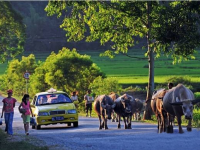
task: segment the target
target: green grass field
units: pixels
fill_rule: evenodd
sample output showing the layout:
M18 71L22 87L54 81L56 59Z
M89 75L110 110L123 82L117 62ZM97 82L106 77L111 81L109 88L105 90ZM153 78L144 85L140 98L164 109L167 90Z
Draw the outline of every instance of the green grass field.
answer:
M120 84L147 84L148 82L148 64L147 59L140 59L130 58L121 54L117 55L114 59L111 59L107 57L99 57L99 54L104 51L98 51L87 50L83 51L77 51L81 54L85 54L90 55L92 60L100 67L102 71L106 73L107 77L114 77L118 80ZM195 54L196 59L195 60L185 61L179 64L172 65L172 59L167 57L163 56L155 60L155 83L162 83L166 81L166 79L172 76L188 76L191 78L192 82L196 82L194 83L200 82L200 67L199 63L200 59L200 51L199 49L197 54ZM129 51L128 55L136 57L144 58L144 53L145 51L141 49L133 49ZM49 54L51 53L49 52L44 52L40 55L37 51L35 54L37 60L41 60L44 61ZM7 63L3 63L5 64L0 64L0 75L3 74L7 66ZM23 54L26 56L30 54L27 52Z

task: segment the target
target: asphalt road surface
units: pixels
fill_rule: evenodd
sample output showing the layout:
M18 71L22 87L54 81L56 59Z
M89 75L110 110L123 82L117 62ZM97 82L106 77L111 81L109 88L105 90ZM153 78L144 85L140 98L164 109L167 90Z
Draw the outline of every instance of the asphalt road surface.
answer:
M179 134L177 126L174 127L174 133L170 134L164 133L158 134L156 125L149 124L145 123L136 122L132 122L132 129L124 129L124 125L122 121L122 128L117 130L117 123L115 122L108 121L108 130L98 130L99 122L97 118L93 118L79 117L79 128L69 127L65 124L61 124L45 126L42 126L41 130L30 129L29 134L30 132L29 138L36 138L51 149L76 150L200 150L200 130L194 128L192 132L187 132L184 127L184 134ZM25 137L23 126L22 119L19 114L17 109L18 103L15 108L14 121L13 125L14 133L14 137L17 136ZM0 97L0 112L2 109L2 97ZM4 130L6 124L3 124L0 128Z

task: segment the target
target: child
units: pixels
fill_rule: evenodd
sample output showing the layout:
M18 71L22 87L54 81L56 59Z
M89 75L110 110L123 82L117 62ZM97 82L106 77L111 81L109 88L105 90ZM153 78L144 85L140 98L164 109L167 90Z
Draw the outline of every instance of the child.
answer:
M14 113L14 109L13 109L15 106L16 99L12 97L13 91L11 90L9 90L7 91L8 97L3 99L2 102L3 102L3 106L1 118L3 117L3 111L4 113L5 123L6 125L5 132L7 132L7 134L12 136L13 135L13 131L12 126Z
M26 110L25 113L22 114L23 121L24 125L25 133L27 135L29 135L29 131L28 133L29 130L30 116L31 113L33 117L33 115L30 105L29 99L29 95L27 94L25 94L22 99L22 101L18 108L20 112L21 107Z

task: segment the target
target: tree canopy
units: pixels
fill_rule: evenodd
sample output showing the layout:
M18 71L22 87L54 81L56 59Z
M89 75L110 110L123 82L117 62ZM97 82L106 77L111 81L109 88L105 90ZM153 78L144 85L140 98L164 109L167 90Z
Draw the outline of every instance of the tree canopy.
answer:
M25 26L22 21L22 17L15 11L12 8L12 7L9 2L5 2L1 1L0 4L0 62L4 62L8 57L14 57L21 53L23 50L24 43L25 37Z
M105 76L103 72L101 72L100 68L94 63L92 61L88 55L81 55L74 49L70 51L70 50L66 48L62 48L64 49L60 50L58 54L57 54L53 52L47 58L45 62L40 64L40 66L35 69L35 73L31 76L31 82L30 80L31 86L31 92L36 93L42 91L43 91L52 87L57 89L58 90L62 90L68 92L66 93L70 93L73 91L79 91L79 95L83 96L90 85L96 77L100 76L104 78Z
M102 55L113 57L117 54L122 53L127 53L129 49L137 43L134 37L147 38L147 47L144 53L148 57L149 67L149 78L147 94L147 100L150 100L154 89L154 62L155 56L158 57L162 54L171 55L174 61L185 59L193 58L194 49L199 45L199 32L198 28L199 26L198 22L199 18L199 7L200 3L191 1L183 2L170 2L148 1L144 2L132 1L83 1L79 2L69 1L50 1L45 9L50 16L55 14L59 17L64 16L63 23L59 26L66 31L66 35L69 41L73 40L74 41L84 40L88 42L99 40L102 45L108 43L111 45L109 50L105 51Z
M45 9L50 16L55 14L59 17L64 16L63 23L59 26L66 31L66 35L69 41L74 41L85 40L88 42L94 41L99 39L102 45L109 42L111 46L110 50L105 52L104 54L112 57L120 52L127 53L128 49L138 43L136 42L134 37L138 36L143 38L146 37L148 32L150 31L151 35L150 39L152 44L151 47L156 46L155 52L156 52L158 58L162 52L172 56L175 60L185 58L190 58L190 54L194 54L194 50L199 44L195 39L199 38L199 33L197 23L200 2L157 2L155 1L150 3L146 2L122 1L118 2L92 1L83 2L61 1L49 1L49 3ZM148 3L152 10L146 8ZM151 26L149 26L148 22L151 22ZM149 20L148 17L148 12L149 14ZM195 40L195 42L190 42Z

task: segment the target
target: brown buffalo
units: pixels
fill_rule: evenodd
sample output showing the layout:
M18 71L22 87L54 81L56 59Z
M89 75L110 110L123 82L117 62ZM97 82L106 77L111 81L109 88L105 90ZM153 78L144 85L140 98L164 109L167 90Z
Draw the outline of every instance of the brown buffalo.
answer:
M165 96L166 92L166 90L164 89L160 89L156 91L155 91L152 96L151 105L151 107L153 111L154 112L157 119L158 125L158 132L161 133L164 131L165 133L166 129L166 124L168 123L167 120L168 122L167 117L167 113L163 107L163 97Z
M176 116L177 118L179 129L179 133L183 133L182 127L181 124L181 116L184 115L186 119L190 120L188 121L187 130L190 131L192 130L192 126L191 124L193 113L193 105L200 101L200 100L194 100L194 95L192 91L184 86L185 85L179 84L177 86L169 90L168 90L163 99L163 106L166 111L173 116Z
M144 106L142 101L140 99L136 98L135 100L136 104L135 106L136 110L135 111L133 114L133 116L134 120L138 120L136 121L141 120L141 118L140 114L143 109L143 105Z
M97 97L94 102L94 109L98 115L100 123L99 128L100 129L105 128L103 129L108 129L107 123L107 119L111 119L111 114L113 110L113 109L115 106L116 105L110 97L106 95L101 95Z
M119 95L113 92L112 92L108 95L115 103L115 101L119 96ZM118 117L116 113L115 113L113 109L112 116L112 120L110 121L114 122L118 122Z

